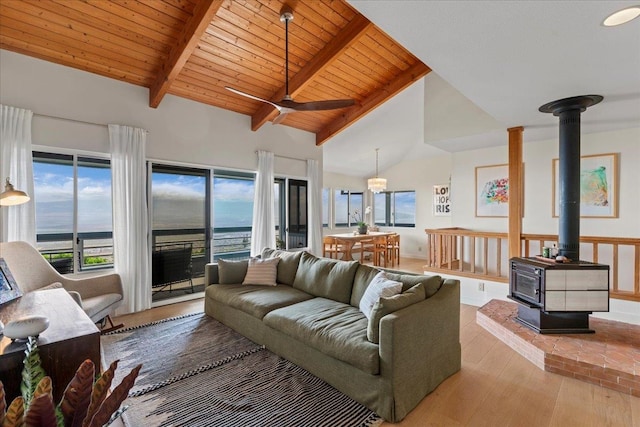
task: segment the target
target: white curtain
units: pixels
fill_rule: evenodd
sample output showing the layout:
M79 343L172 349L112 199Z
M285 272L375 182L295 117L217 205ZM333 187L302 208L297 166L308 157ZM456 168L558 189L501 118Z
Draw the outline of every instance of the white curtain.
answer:
M8 177L16 190L25 191L31 198L29 202L19 205L0 207L0 217L2 225L0 231L0 241L26 241L35 247L36 243L35 211L31 137L31 127L33 111L4 105L0 105L0 192L5 190L5 179Z
M276 244L275 233L274 200L274 155L270 152L260 150L258 153L258 170L255 185L252 229L251 256L255 256L261 253L263 248L267 247L274 248Z
M124 289L124 301L117 314L122 314L139 311L150 308L151 299L150 262L150 237L148 231L148 215L146 193L146 131L138 128L109 124L109 134L111 153L114 261L115 271L121 276Z
M308 227L309 231L308 238L308 248L309 252L317 256L322 256L322 211L321 176L317 160L307 159L307 166L308 192Z

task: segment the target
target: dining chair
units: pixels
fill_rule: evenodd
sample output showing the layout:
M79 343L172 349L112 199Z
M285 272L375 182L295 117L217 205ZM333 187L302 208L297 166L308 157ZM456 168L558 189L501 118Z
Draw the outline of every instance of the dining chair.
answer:
M338 249L336 239L337 238L325 236L323 239L323 257L333 258L337 258Z
M372 244L373 253L372 257L374 266L380 266L383 264L384 267L387 267L388 260L387 243L387 236L377 236L373 238L373 246Z
M365 260L365 253L369 253L374 254L374 237L369 239L365 239L361 240L352 248L352 252L360 252L360 263L363 264Z
M397 263L399 266L400 262L400 235L396 233L387 237L387 246L386 251L390 262L392 267Z

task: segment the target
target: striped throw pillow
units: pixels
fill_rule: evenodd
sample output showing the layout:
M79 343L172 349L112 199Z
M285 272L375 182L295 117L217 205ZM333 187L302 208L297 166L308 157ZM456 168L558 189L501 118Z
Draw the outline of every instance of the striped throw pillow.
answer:
M385 273L381 271L372 279L360 301L359 306L360 311L369 319L370 319L373 307L382 297L390 297L399 294L402 289L402 283L388 279Z
M277 268L280 258L269 258L267 259L251 258L248 265L247 273L243 281L243 285L259 285L276 286Z

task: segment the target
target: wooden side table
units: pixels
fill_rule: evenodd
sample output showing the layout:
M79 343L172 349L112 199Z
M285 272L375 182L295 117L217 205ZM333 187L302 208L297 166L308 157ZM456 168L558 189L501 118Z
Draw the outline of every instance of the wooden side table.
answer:
M46 373L52 380L55 405L59 402L67 385L83 361L89 359L95 363L97 374L100 369L100 332L93 322L64 289L53 289L41 291L29 292L17 300L0 307L0 320L4 323L29 315L43 315L49 317L50 327L39 335L37 342L42 365ZM8 338L1 335L0 346L0 378L5 388L7 404L20 394L21 375L26 346L25 342L13 342Z

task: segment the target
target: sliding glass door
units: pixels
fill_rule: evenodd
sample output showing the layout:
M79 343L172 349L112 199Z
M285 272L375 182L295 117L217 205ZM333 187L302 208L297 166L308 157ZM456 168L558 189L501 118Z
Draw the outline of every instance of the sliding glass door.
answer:
M210 258L210 192L210 170L203 169L154 164L151 169L152 237L152 302L190 294L203 290L204 267Z

